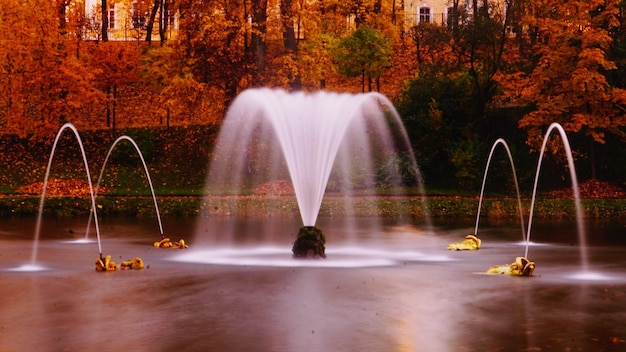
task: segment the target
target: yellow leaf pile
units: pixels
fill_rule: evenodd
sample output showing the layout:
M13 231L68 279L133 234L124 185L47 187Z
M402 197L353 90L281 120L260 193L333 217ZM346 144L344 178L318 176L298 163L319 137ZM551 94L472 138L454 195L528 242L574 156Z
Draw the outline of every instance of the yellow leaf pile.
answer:
M282 180L270 182L259 185L253 189L253 193L257 195L265 195L282 196L295 195L294 190L292 184L288 181Z
M158 242L154 242L154 247L157 248L168 248L183 249L188 248L188 246L182 238L179 242L173 242L168 238L163 238L162 240Z
M90 195L90 191L88 182L74 179L70 180L52 179L48 181L46 188L46 196L72 196L77 197ZM40 195L43 189L43 182L37 182L22 187L17 190L18 193ZM101 187L98 191L99 194L106 193L106 189ZM93 186L94 192L96 191L95 186Z
M607 182L603 182L596 180L589 180L579 184L579 188L580 198L585 199L614 199L626 197L626 192L624 189ZM572 198L573 195L571 187L568 188L556 190L549 193L549 196L555 198L563 198L567 199Z
M457 242L449 244L447 247L448 250L476 250L480 249L481 244L481 240L477 237L471 234L470 234L465 237L465 240L461 242Z

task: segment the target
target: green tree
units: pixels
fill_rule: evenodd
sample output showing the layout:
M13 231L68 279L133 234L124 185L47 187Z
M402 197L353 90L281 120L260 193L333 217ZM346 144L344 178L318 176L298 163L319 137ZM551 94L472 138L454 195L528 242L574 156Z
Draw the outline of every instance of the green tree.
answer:
M473 1L470 13L462 10L456 1L453 5L453 13L445 27L429 24L421 24L411 29L410 33L414 46L419 68L418 75L409 81L399 102L399 109L411 134L414 138L416 151L425 164L433 171L440 182L455 182L467 187L476 185L482 173L480 159L488 150L485 142L502 136L492 136L503 122L498 111L500 107L494 99L498 91L498 76L508 57L509 42L506 30L514 15L512 1L507 1L504 8L498 8L495 3ZM449 175L447 180L441 175Z
M472 111L476 102L472 99L472 81L469 74L461 75L446 74L433 65L427 68L423 67L419 74L410 81L396 105L412 141L418 160L424 171L424 176L429 184L444 186L460 184L466 187L474 186L480 175L478 160L483 147L474 124Z
M390 65L391 61L391 42L381 32L369 27L360 27L352 32L346 37L340 41L333 54L335 62L338 64L339 73L349 78L361 77L361 87L363 92L365 92L365 79L368 78L368 90L372 92L372 78L379 78Z
M334 76L336 72L336 67L333 62L332 52L332 48L337 45L337 38L327 34L322 34L315 36L309 36L307 40L302 45L302 49L300 52L300 61L302 64L304 73L304 82L310 82L313 86L317 83L320 89L325 89L327 78Z

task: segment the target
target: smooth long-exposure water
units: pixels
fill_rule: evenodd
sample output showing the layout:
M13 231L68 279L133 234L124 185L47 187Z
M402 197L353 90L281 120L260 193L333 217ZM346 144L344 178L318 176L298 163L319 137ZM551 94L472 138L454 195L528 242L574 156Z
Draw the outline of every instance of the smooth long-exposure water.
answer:
M0 351L44 350L48 351L107 350L180 351L420 351L621 350L626 349L626 244L623 226L612 224L588 224L590 264L611 279L583 281L568 277L580 267L575 224L535 224L533 238L540 245L531 247L529 258L537 263L534 278L482 275L491 266L512 262L525 251L519 243L519 224L493 226L484 221L479 234L484 246L477 252L446 252L446 244L461 239L474 228L472 222L439 224L432 233L414 225L384 226L382 232L370 233L367 219L359 219L355 242L343 243L342 228L331 219L320 219L328 238L328 262L340 262L346 248L361 248L360 258L384 259L392 263L364 265L359 267L330 267L248 264L236 263L238 255L243 255L244 244L255 244L253 231L241 229L232 263L212 264L176 260L181 255L209 251L218 237L189 238L196 219L177 219L163 218L166 236L189 239L189 250L154 249L152 243L161 239L153 219L104 218L101 225L102 241L115 262L142 256L147 268L134 271L94 272L94 262L98 255L97 243L77 244L66 241L83 237L86 219L44 219L39 251L39 262L50 270L35 272L15 272L9 270L29 260L34 219L0 219L0 295L4 298L0 308ZM281 259L292 262L290 249L298 219L274 220L272 246L285 249ZM264 259L273 260L282 255L274 253Z

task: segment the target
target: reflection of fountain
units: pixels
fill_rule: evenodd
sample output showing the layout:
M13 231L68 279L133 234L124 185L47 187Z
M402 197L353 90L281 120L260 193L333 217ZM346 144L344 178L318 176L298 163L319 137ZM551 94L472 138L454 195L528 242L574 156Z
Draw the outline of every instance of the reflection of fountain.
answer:
M461 342L466 350L556 350L610 351L623 350L626 345L624 294L626 290L626 244L619 236L624 229L595 228L602 244L589 249L590 258L597 258L597 265L612 270L609 282L587 282L563 278L560 273L577 250L556 254L547 248L532 249L534 257L556 269L546 270L531 280L471 275L467 273L485 269L507 255L514 259L520 248L507 245L491 247L476 253L455 253L456 260L440 262L406 261L400 251L430 248L433 254L446 254L440 246L447 238L467 230L467 223L446 219L447 230L441 229L436 236L422 236L423 232L406 234L409 227L386 228L355 246L354 255L366 251L371 265L364 267L335 245L329 246L328 260L305 261L291 259L288 246L274 247L253 246L244 258L241 247L204 257L207 263L171 261L171 252L146 249L144 241L154 236L154 221L139 221L125 217L110 217L106 224L135 235L109 239L104 249L123 255L139 252L150 269L95 277L83 247L47 244L38 259L45 264L55 261L55 268L44 275L3 273L4 284L0 286L0 296L11 298L1 309L5 323L2 330L2 349L7 351L88 350L96 344L117 350L140 345L144 350L167 351L183 346L207 345L222 350L296 351L301 350L342 351L455 351ZM13 219L2 217L0 221L0 264L19 262L26 244L30 248L34 218ZM520 229L480 226L487 231L505 231L505 236L516 239ZM383 241L385 249L394 248L397 259L380 252L376 239ZM174 219L179 228L193 226L197 218ZM300 223L297 219L275 230L285 233ZM550 235L550 230L534 225L533 236ZM328 218L320 216L317 224L326 225ZM368 223L359 220L360 229L368 230ZM141 316L139 323L127 316ZM328 223L328 233L336 234ZM189 251L175 251L179 254L193 253ZM164 218L165 230L170 219ZM613 235L603 236L608 229Z
M208 192L236 193L253 188L261 183L289 178L294 190L303 226L315 226L326 190L331 179L333 189L342 192L348 202L353 191L373 195L376 191L377 183L383 178L393 193L406 186L404 177L396 171L402 169L412 176L412 182L421 187L421 177L403 125L389 100L377 93L353 95L322 92L307 94L300 92L291 94L281 90L263 89L252 89L241 93L233 103L225 119L215 147L207 184ZM390 170L383 170L383 164Z
M143 167L150 189L154 205L159 227L161 238L162 240L164 236L163 228L159 210L157 201L152 181L144 158L142 153L140 149L134 140L128 136L124 135L117 138L111 146L108 151L102 166L98 180L96 186L95 192L95 196L97 196L98 192L107 163L112 152L118 143L124 140L130 142L135 149L139 156L142 163ZM91 221L94 213L90 213L88 224L85 236L85 240L88 238Z
M59 130L54 141L46 171L39 206L33 245L31 260L30 264L21 268L16 269L19 270L32 271L44 269L37 264L37 254L41 228L41 224L43 215L43 209L49 175L57 144L62 134L66 129L70 129L73 133L79 145L82 157L89 186L92 208L98 241L98 247L101 258L102 256L102 252L100 240L100 234L96 208L95 198L89 168L87 161L83 143L77 130L71 123L65 123Z

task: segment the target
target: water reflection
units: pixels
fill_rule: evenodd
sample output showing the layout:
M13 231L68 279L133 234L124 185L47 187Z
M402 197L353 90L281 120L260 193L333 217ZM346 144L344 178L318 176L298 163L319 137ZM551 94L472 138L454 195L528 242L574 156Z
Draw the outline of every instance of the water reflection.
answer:
M43 233L39 259L50 271L24 273L5 271L29 260L34 222L22 219L0 220L0 294L6 302L0 306L0 350L120 350L131 346L137 350L218 351L233 350L282 351L308 350L447 351L503 350L618 350L626 348L626 313L622 307L626 296L626 247L620 242L611 242L612 235L603 236L606 240L590 239L591 262L597 270L611 276L609 281L581 281L568 279L566 275L576 270L577 247L562 240L550 241L554 228L536 225L533 236L547 245L531 248L530 256L538 265L533 278L478 275L492 265L507 263L524 250L513 241L520 241L517 225L486 228L482 235L484 246L477 252L447 252L444 245L471 232L472 224L446 224L447 228L439 227L433 236L413 226L389 227L377 234L360 227L361 241L349 242L352 247L328 246L335 256L342 256L340 248L362 248L371 257L386 256L393 264L354 268L338 267L331 268L303 266L234 265L176 261L171 259L182 252L153 248L152 243L158 235L153 220L103 218L103 249L117 261L138 256L143 258L147 268L139 271L95 272L93 264L98 252L95 243L71 244L65 242L74 238L70 228L80 237L81 219L52 220ZM173 227L184 237L195 229L192 219L164 218L165 233ZM444 261L407 260L407 253L439 255L452 259ZM275 225L277 242L290 240L289 228ZM193 237L189 245L209 249L211 241ZM289 243L283 244L285 260L290 260ZM600 227L588 233L603 233ZM242 238L248 244L255 242L250 238ZM329 225L329 231L341 233Z

